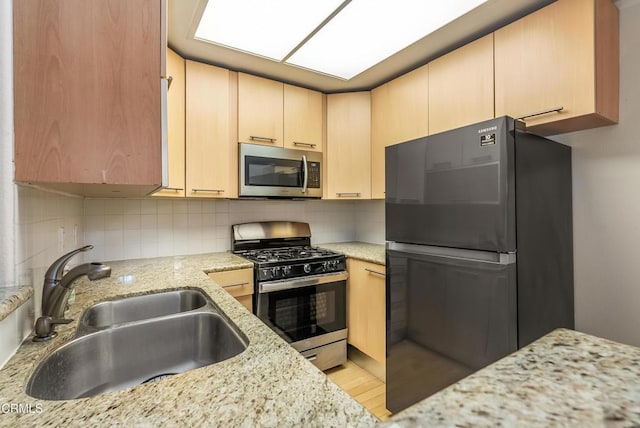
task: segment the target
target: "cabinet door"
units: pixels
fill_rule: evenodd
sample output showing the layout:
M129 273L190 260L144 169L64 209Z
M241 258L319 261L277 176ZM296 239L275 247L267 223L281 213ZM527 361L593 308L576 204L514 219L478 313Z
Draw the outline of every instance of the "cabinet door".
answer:
M36 183L50 188L91 196L114 196L139 196L148 194L162 185L162 141L165 130L162 119L162 93L166 46L162 22L165 17L165 1L143 0L133 2L128 0L98 1L72 0L32 0L14 2L14 21L15 179L20 182Z
M171 82L167 96L168 159L168 187L152 195L162 197L181 197L185 196L185 86L185 60L171 49L167 49L167 75L171 77Z
M250 311L252 311L252 296L254 291L253 286L253 268L215 272L207 274L213 280L226 291L234 297Z
M192 61L186 61L186 175L187 197L208 197L230 198L237 197L238 181L238 156L236 108L237 74L228 70Z
M283 147L283 83L238 72L238 137L241 142Z
M610 0L560 0L495 32L495 92L496 116L508 115L519 117L559 107L564 108L558 113L551 113L529 118L525 122L534 132L542 134L555 134L611 124L618 121L618 79L619 70L618 47L618 10Z
M380 265L351 259L347 260L349 276L347 287L348 317L348 342L380 363L384 364L386 356L385 340L386 334L385 278L385 267Z
M326 157L326 199L369 199L371 195L371 141L370 137L371 111L370 92L353 92L355 93L331 94L327 96L327 134Z
M323 94L319 92L286 84L284 86L284 147L289 148L322 152L323 125Z
M429 134L429 105L428 98L429 70L427 64L376 88L371 92L372 124L371 182L372 199L385 199L385 147L427 135Z
M494 117L494 81L493 58L493 34L490 34L437 59L429 64L429 133L433 134L490 119Z

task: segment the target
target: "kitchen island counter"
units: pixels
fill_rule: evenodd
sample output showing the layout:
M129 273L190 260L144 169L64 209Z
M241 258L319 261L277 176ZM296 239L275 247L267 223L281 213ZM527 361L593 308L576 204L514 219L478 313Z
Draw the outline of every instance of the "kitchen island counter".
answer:
M0 426L110 426L115 425L138 426L337 426L373 426L378 420L330 380L206 275L210 272L253 267L250 262L229 253L206 254L113 262L105 263L112 267L112 277L92 282L85 278L78 280L75 302L70 307L67 316L76 320L70 324L56 326L59 336L46 343L34 343L26 339L15 355L0 372L0 405L7 409L0 414ZM82 311L95 303L128 295L137 295L180 288L194 288L204 290L249 339L249 346L241 354L219 363L178 374L162 380L84 399L57 401L35 399L25 393L26 384L36 365L55 348L72 338ZM10 406L22 404L22 413L12 411Z
M636 427L640 425L640 349L570 330L558 329L531 344L395 415L380 427L483 427L506 426L547 427L556 426L595 427Z

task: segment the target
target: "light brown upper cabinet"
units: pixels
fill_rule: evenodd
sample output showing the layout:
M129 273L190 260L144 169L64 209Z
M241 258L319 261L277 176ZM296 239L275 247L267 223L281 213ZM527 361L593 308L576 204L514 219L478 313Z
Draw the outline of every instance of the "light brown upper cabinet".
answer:
M238 74L225 69L192 61L186 61L186 188L188 197L204 197L235 198L238 194L238 154L237 131L237 90Z
M181 197L185 196L185 60L179 55L170 49L167 49L167 74L170 79L170 83L167 98L168 155L168 186L164 189L157 192L152 196L165 197Z
M550 113L526 119L527 126L535 132L546 135L555 134L613 124L618 122L619 48L618 10L611 0L559 0L495 32L495 92L496 116L508 115L519 117L559 107L564 108L558 113Z
M492 33L445 55L429 63L429 133L433 134L490 119L494 118L494 80L493 35Z
M283 95L284 87L283 83L238 72L238 137L240 142L282 147L284 138L283 123Z
M371 150L371 187L371 198L376 199L383 199L385 195L385 147L409 140L428 135L429 131L429 103L428 99L429 83L429 67L426 65L371 90L372 127L371 132L372 145Z
M284 84L284 148L301 149L311 151L322 151L323 129L323 94L319 92L287 84Z
M370 91L327 95L327 138L325 156L325 199L371 199L371 102Z
M107 1L63 0L14 1L13 14L14 57L15 181L32 183L67 192L90 196L139 196L148 194L162 185L162 145L166 135L166 123L163 119L163 99L168 81L162 79L165 73L166 39L166 13L164 0L115 0Z

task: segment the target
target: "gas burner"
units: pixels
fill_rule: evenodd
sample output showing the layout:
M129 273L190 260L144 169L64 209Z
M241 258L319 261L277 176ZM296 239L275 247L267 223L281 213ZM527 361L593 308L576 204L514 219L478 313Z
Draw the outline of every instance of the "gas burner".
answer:
M257 263L270 263L288 261L292 261L297 262L312 259L327 257L334 257L339 255L339 253L324 249L308 246L294 246L291 247L259 249L247 251L241 254L242 256Z

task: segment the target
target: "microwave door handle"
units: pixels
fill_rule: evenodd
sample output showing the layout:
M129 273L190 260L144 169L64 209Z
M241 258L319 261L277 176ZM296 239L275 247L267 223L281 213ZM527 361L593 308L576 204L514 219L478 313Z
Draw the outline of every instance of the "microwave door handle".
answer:
M308 181L308 166L306 154L302 156L303 168L303 183L301 191L302 193L306 193L307 189Z

